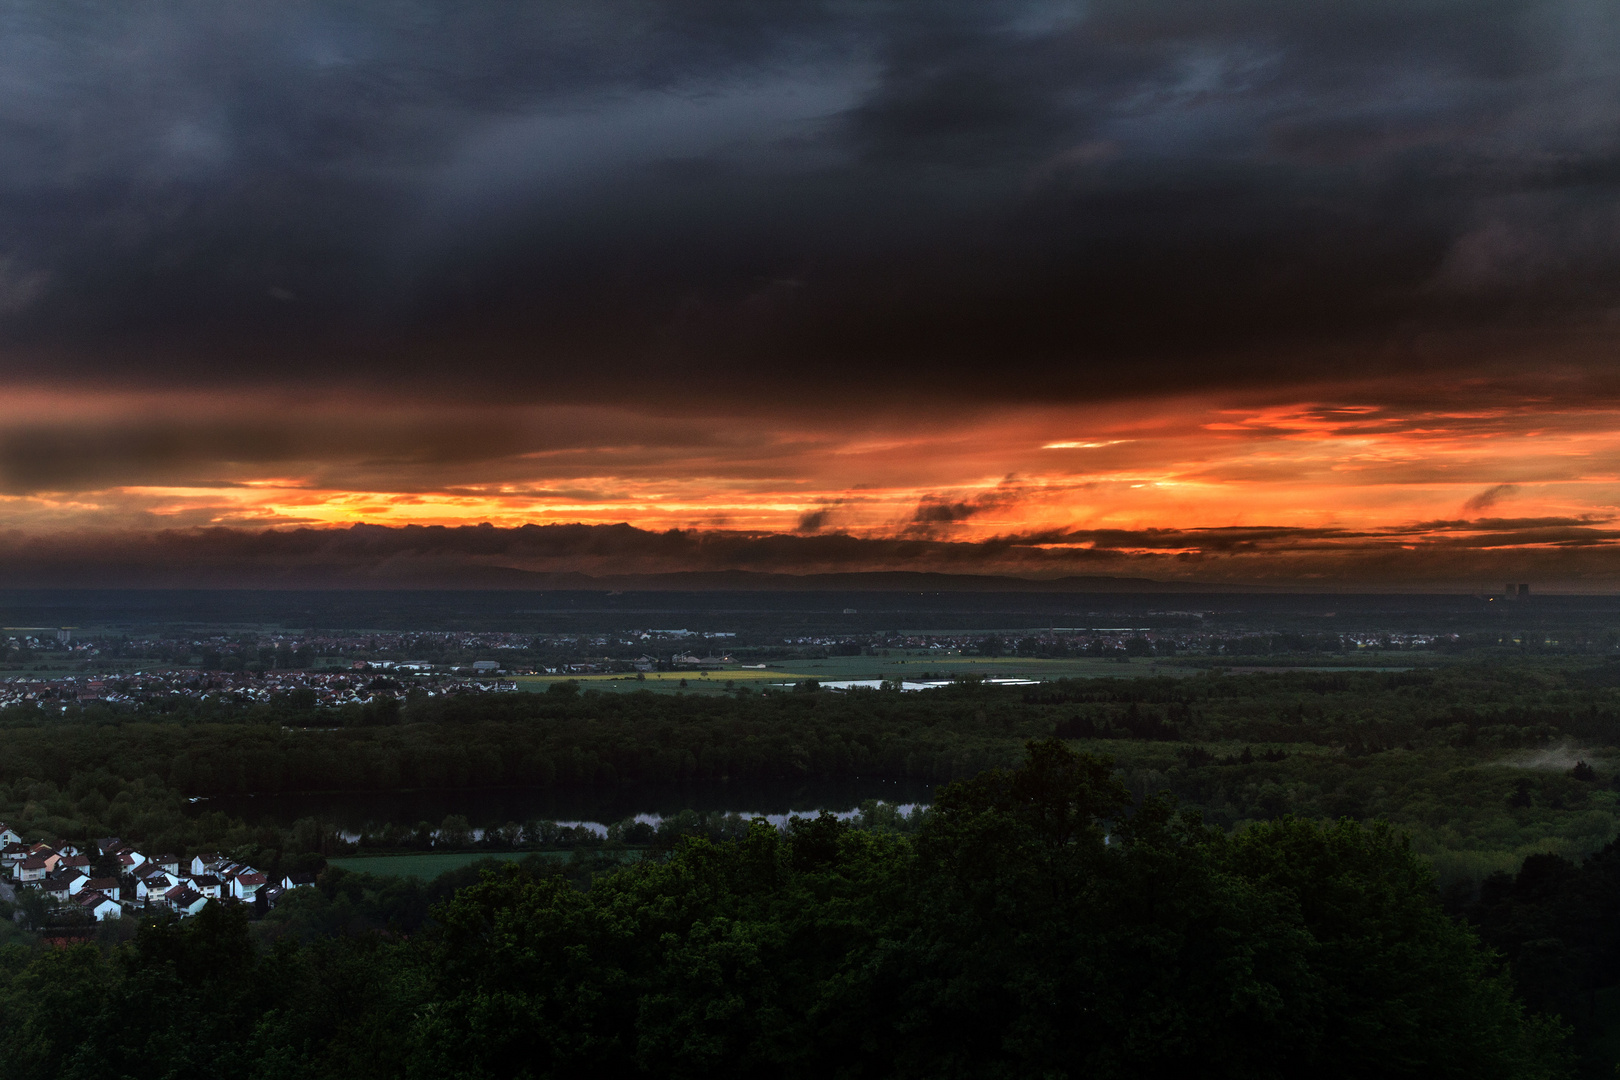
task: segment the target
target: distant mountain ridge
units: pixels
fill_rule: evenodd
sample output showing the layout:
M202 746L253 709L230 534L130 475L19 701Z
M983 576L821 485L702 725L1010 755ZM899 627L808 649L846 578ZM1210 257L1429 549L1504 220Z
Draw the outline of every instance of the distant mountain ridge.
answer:
M854 590L1132 592L1202 590L1205 586L1135 576L1066 573L1076 562L1127 563L1116 554L1009 552L1008 546L942 540L863 538L840 534L799 535L690 530L648 531L628 525L426 526L393 527L361 524L347 528L247 529L220 527L150 532L105 532L50 536L0 535L0 587L155 588L295 588L744 590L749 591Z
M1232 587L1188 582L1163 582L1147 578L1081 575L1041 578L994 574L953 574L923 571L867 571L797 574L725 570L591 576L582 574L534 574L535 587L550 589L583 588L652 591L789 591L1000 592L1203 592L1228 590Z
M46 534L0 531L0 588L689 590L780 591L856 590L981 592L1138 593L1431 591L1481 593L1505 581L1536 581L1536 591L1620 592L1620 568L1609 549L1551 548L1538 554L1487 546L1471 553L1450 544L1397 552L1383 539L1328 537L1277 528L1010 535L979 541L918 537L863 537L840 533L783 534L720 530L650 530L620 525L398 526L359 524L344 528L251 529L225 526L161 530L101 530Z

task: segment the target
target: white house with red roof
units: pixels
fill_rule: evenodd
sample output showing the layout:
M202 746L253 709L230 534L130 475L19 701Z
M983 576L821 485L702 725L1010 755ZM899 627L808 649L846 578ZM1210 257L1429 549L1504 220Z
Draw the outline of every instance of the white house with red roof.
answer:
M229 879L230 895L245 902L250 902L254 900L261 889L267 885L267 875L256 870L235 875Z

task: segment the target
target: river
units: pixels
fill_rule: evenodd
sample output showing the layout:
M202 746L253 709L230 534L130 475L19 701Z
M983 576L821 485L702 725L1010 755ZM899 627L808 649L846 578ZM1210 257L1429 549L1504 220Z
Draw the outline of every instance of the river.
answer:
M654 822L685 810L759 815L778 820L789 814L812 815L823 809L844 814L871 799L906 806L932 803L933 786L922 781L860 780L761 785L732 783L644 784L613 787L522 787L456 790L434 789L388 792L335 792L213 797L192 804L193 812L220 811L254 825L267 824L285 828L301 818L314 817L349 833L373 831L386 823L413 829L421 821L436 826L450 815L465 816L474 830L535 820L606 825L633 817Z

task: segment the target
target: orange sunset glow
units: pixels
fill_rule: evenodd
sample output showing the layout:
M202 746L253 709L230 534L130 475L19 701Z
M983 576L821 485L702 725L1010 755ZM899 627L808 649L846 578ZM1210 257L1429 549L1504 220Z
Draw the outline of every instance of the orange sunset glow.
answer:
M41 392L26 412L13 412L14 438L59 449L40 469L76 476L75 486L52 490L47 479L3 497L7 520L20 532L432 525L628 524L647 531L686 530L973 543L1019 538L1022 551L1108 550L1157 562L1203 552L1232 530L1278 529L1272 547L1291 555L1355 547L1399 551L1469 540L1498 552L1604 548L1614 542L1607 528L1620 497L1620 410L1530 404L1431 411L1351 402L1244 405L1193 398L1062 407L1000 406L957 417L783 416L764 430L755 418L559 406L463 407L429 414L407 407L334 408L297 402L257 415L248 396L199 397L161 419L164 437L153 436L154 402L105 398L78 407ZM423 428L458 446L458 428L499 433L478 454L422 455ZM230 438L258 444L258 460L226 460L209 442Z
M556 447L446 467L417 460L351 458L172 465L192 476L6 496L7 513L15 525L73 526L138 523L179 525L521 524L531 522L627 522L646 529L721 528L791 532L835 529L862 536L948 535L959 540L1052 529L1279 526L1390 529L1431 520L1482 517L1606 517L1620 498L1620 411L1540 412L1530 409L1400 414L1372 406L1294 405L1212 409L1182 400L1151 410L1012 410L916 429L738 432L725 417L692 418L673 425L681 435L664 443ZM517 410L491 419L514 428L544 429L545 410Z

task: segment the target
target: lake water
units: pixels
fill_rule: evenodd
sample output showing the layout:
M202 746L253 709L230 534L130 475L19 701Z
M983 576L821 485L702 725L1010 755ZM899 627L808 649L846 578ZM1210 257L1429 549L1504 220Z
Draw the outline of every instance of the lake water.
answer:
M601 788L523 788L311 793L216 797L192 803L193 812L220 811L254 825L269 824L284 828L301 818L314 817L349 833L390 823L410 828L424 821L436 826L448 815L464 815L475 830L531 820L604 825L634 817L654 822L685 810L761 815L779 821L791 814L811 816L823 809L844 814L873 799L900 805L930 804L934 786L920 781L862 780L857 781L762 785L730 783L648 784Z
M834 681L818 680L820 688L830 690L869 689L877 690L892 684L889 680L877 679L857 679ZM902 680L898 686L902 691L911 692L940 688L955 685L953 680L906 681ZM1005 677L983 679L985 684L1003 686L1028 686L1039 685L1041 680L1037 679Z

